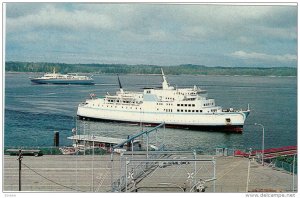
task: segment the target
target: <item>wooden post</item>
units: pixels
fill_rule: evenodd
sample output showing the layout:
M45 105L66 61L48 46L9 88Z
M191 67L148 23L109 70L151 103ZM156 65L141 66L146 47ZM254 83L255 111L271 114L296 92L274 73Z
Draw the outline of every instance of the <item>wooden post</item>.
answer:
M59 147L59 131L54 131L54 147Z
M23 156L22 155L22 151L20 148L19 153L19 159L18 157L19 165L19 191L21 191L21 161Z

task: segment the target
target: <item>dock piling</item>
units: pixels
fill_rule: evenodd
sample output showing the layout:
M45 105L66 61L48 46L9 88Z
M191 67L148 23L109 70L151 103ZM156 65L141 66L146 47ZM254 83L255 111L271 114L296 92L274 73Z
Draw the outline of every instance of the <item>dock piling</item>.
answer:
M59 131L54 131L54 147L59 147Z

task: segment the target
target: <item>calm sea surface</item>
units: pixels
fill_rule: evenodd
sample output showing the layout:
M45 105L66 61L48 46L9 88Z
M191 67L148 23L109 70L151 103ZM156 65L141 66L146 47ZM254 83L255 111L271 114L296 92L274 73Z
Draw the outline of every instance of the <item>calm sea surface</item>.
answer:
M168 149L191 150L195 149L209 152L219 146L225 146L231 148L246 149L251 148L260 149L262 142L262 128L253 124L258 123L265 125L265 148L277 147L297 144L297 77L256 77L234 76L201 76L185 75L173 76L169 75L168 79L170 84L182 87L197 85L208 91L208 96L215 99L217 104L225 108L232 107L245 110L250 103L251 114L246 121L243 134L231 134L219 132L211 132L175 129L166 129L164 141ZM86 85L32 85L28 78L35 74L23 74L5 73L5 95L4 146L53 146L53 131L60 131L60 146L70 145L71 141L66 138L72 135L71 131L76 125L76 113L78 104L86 99L90 93L94 93L98 96L104 96L107 92L112 93L118 90L117 77L113 75L100 75L94 76L96 85L92 86ZM89 121L78 121L77 125L82 133L86 133L111 137L125 138L140 131L140 127L127 124L95 122ZM160 85L161 76L121 75L120 77L124 89L140 91L143 87Z

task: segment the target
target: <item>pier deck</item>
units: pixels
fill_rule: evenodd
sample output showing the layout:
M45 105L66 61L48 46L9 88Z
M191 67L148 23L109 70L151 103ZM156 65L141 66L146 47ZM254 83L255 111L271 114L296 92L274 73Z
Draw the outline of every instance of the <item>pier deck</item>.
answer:
M62 192L110 192L112 179L120 170L116 168L119 156L115 155L114 171L111 171L110 155L81 156L45 155L41 157L24 156L22 163L22 191L36 191L43 192L47 191ZM246 192L247 177L249 160L247 158L233 157L216 157L216 171L215 192ZM292 174L282 171L275 170L270 167L264 167L251 160L249 191L257 189L270 189L285 192L291 192L293 188L293 177ZM184 179L176 178L176 184L164 185L159 184L164 177L168 178L170 176L164 174L168 167L152 172L152 177L143 179L137 184L138 192L181 192L180 188L185 183ZM17 156L4 156L3 189L4 192L18 191L18 165ZM212 192L212 182L208 182L206 192ZM178 169L178 175L186 175L184 166L182 169ZM297 174L294 179L295 185L297 188ZM156 178L155 174L161 176Z

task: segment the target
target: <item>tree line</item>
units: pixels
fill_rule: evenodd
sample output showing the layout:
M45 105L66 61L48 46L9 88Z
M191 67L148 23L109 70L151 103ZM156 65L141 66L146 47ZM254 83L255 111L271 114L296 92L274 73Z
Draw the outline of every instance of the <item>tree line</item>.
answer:
M209 67L202 65L184 64L186 65L169 66L147 65L138 65L116 64L74 64L58 63L36 62L21 62L9 61L5 63L5 72L53 72L54 68L56 72L63 73L86 73L103 74L101 73L113 74L117 73L122 74L160 74L163 67L165 73L173 75L187 74L204 75L240 75L263 76L297 76L297 68L289 67L272 67L268 68L252 67Z

